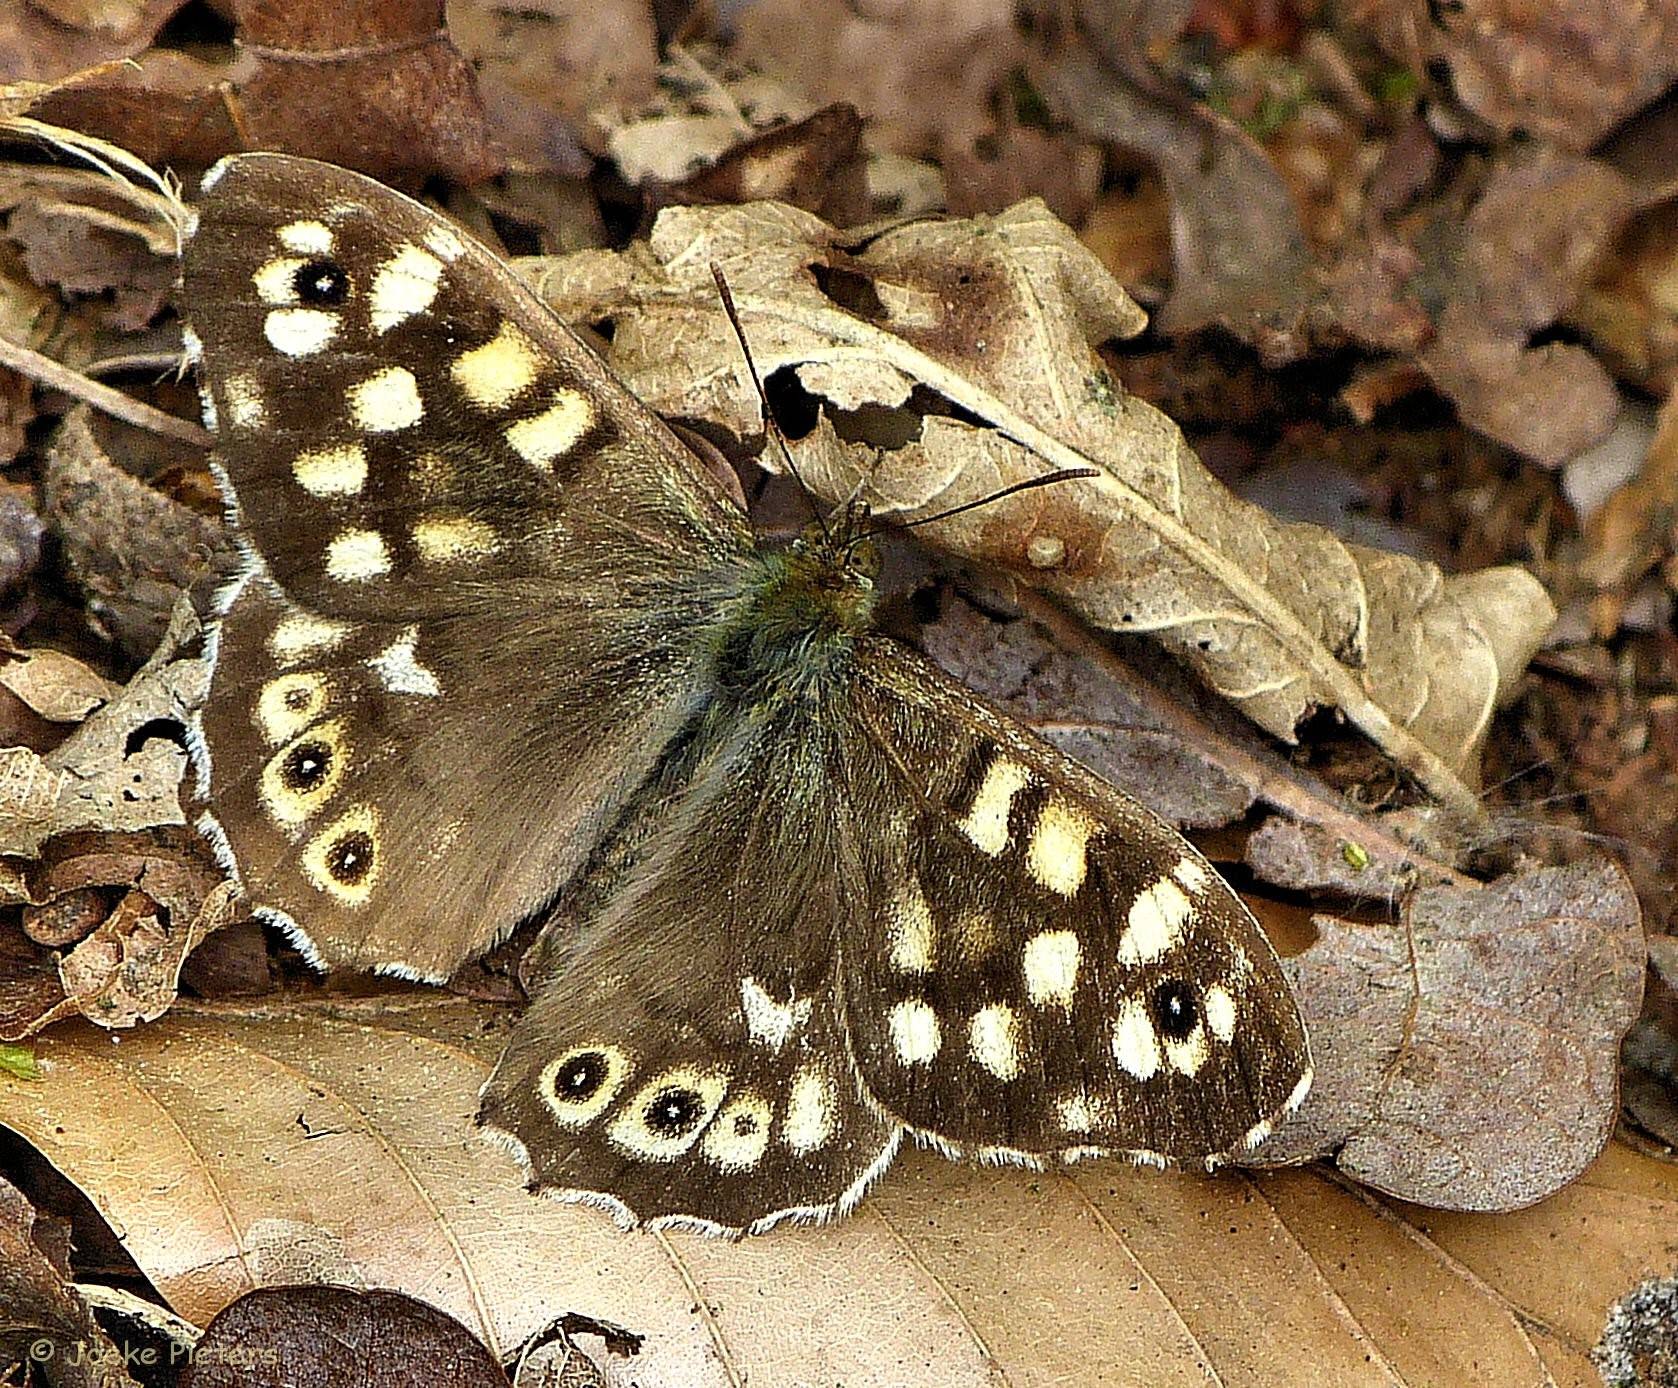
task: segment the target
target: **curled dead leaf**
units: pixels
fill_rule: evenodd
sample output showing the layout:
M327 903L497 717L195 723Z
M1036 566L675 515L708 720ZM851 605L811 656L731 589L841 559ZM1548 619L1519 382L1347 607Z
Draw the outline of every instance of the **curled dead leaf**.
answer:
M1042 203L1026 202L995 218L906 224L853 246L817 219L776 204L666 210L647 243L616 256L594 251L526 267L551 304L575 320L613 319L612 364L638 394L663 413L711 421L744 436L758 432L758 401L709 277L712 263L726 274L762 376L787 372L826 409L818 431L800 446L805 481L834 504L858 491L882 514L917 519L1059 468L1095 467L1098 477L1038 489L929 526L922 532L942 547L1057 595L1094 626L1151 634L1269 733L1291 740L1297 722L1316 706L1336 706L1443 801L1470 821L1481 813L1471 789L1487 725L1555 615L1538 581L1514 567L1449 577L1427 562L1347 544L1317 526L1283 523L1234 497L1202 467L1171 420L1122 390L1091 347L1141 330L1143 313Z
M1296 1117L1259 1150L1259 1157L1286 1163L1330 1154L1343 1172L1390 1194L1446 1210L1483 1211L1518 1209L1542 1199L1577 1177L1602 1152L1618 1113L1619 1046L1638 1013L1646 957L1638 901L1622 870L1607 860L1562 868L1530 868L1484 888L1429 887L1411 897L1400 925L1365 925L1319 916L1320 941L1285 964L1310 1031L1318 1078Z

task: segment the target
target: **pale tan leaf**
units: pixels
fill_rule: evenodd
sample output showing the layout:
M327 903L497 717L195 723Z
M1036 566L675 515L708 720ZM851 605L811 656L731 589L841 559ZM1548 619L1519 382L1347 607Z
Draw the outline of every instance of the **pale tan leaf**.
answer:
M22 658L0 668L0 683L45 720L69 723L78 722L114 696L118 687L72 656L58 651L44 649L21 654Z
M88 1194L175 1309L201 1322L246 1288L305 1277L404 1290L448 1311L501 1349L563 1311L593 1315L648 1337L634 1361L603 1360L609 1383L647 1387L842 1382L849 1388L1158 1385L1529 1385L1589 1383L1587 1354L1611 1301L1637 1280L1669 1267L1678 1239L1678 1171L1616 1148L1570 1190L1518 1216L1410 1216L1366 1193L1307 1171L1192 1178L1097 1161L1050 1173L959 1167L929 1154L908 1154L850 1218L819 1230L787 1228L737 1244L685 1235L620 1234L600 1213L527 1197L510 1162L469 1135L477 1091L501 1042L506 1014L457 1000L407 994L243 1013L177 1010L115 1047L86 1031L56 1031L41 1041L42 1081L0 1080L0 1116Z
M209 673L202 658L170 658L196 624L188 606L156 657L107 703L89 716L73 734L42 759L13 748L0 772L0 806L15 798L18 813L0 815L0 853L32 857L47 838L61 832L98 829L125 831L185 823L178 792L186 767L186 754L174 741L162 736L146 736L130 749L135 733L156 721L185 727L189 711L202 703Z
M1453 576L1412 558L1345 544L1324 528L1280 522L1234 497L1198 462L1174 422L1115 383L1092 347L1141 330L1143 313L1041 202L1025 202L994 218L906 224L852 246L818 219L777 204L667 210L646 243L615 258L599 252L525 267L549 301L573 319L613 319L612 364L641 396L665 414L713 421L746 436L759 432L757 399L710 279L713 263L726 273L761 375L790 369L829 408L802 466L818 494L837 503L859 485L877 511L918 518L1060 467L1096 467L1098 477L1040 489L925 527L937 544L1057 595L1095 626L1150 633L1267 731L1287 739L1312 707L1337 706L1436 795L1470 820L1481 812L1470 790L1488 723L1554 617L1538 581L1514 567Z

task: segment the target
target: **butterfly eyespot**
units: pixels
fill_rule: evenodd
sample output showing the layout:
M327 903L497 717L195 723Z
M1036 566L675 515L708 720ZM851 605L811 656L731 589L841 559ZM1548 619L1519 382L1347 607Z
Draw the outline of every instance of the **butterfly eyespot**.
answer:
M294 272L292 287L298 301L305 305L316 307L337 307L349 297L350 280L343 268L331 260L315 259L306 262Z
M1200 1007L1191 988L1181 980L1171 980L1156 987L1153 997L1155 1018L1161 1032L1170 1040L1180 1041L1189 1037L1200 1021Z
M554 1096L562 1102L576 1103L588 1100L598 1092L609 1076L610 1066L607 1057L599 1051L589 1051L576 1056L562 1063L553 1076L551 1083Z
M281 776L288 789L305 795L318 789L328 778L332 770L333 750L326 742L312 740L295 746L288 752L282 765Z
M565 1127L578 1127L593 1121L610 1107L631 1068L631 1058L617 1047L595 1043L566 1052L548 1063L538 1078L537 1088L556 1119Z
M341 835L328 846L324 856L325 868L341 886L351 887L359 885L368 878L374 867L376 848L374 838L365 830L353 829Z
M644 1123L654 1133L663 1138L675 1138L683 1136L697 1127L707 1110L704 1098L697 1090L672 1087L660 1091L649 1100L644 1111Z

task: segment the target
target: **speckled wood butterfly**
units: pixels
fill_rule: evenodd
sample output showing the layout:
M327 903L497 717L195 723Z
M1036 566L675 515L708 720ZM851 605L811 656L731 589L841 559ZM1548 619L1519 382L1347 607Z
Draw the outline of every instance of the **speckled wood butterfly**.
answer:
M1255 1146L1305 1095L1310 1074L1306 1035L1270 946L1237 897L1171 827L872 627L873 551L843 519L778 551L761 547L725 489L498 260L442 217L368 179L302 158L245 154L211 170L185 260L182 301L245 567L219 608L212 692L193 741L207 833L253 902L316 963L438 980L542 912L531 1002L483 1093L481 1118L529 1167L532 1189L607 1206L620 1220L738 1231L847 1210L887 1165L905 1132L950 1154L1037 1164L1107 1153L1208 1165Z

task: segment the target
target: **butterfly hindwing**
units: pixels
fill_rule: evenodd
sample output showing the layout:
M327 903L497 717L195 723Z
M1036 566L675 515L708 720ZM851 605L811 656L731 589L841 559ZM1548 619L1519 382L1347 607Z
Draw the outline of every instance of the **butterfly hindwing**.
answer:
M709 753L639 854L629 880L589 918L557 921L542 951L543 979L485 1091L481 1122L514 1139L536 1190L608 1206L623 1220L686 1224L719 1231L762 1230L787 1217L820 1218L849 1207L892 1158L902 1126L868 1102L850 1059L840 973L861 903L837 866L841 855L821 769L829 760L824 732L782 719L739 729L728 744Z
M182 298L201 347L201 377L248 565L226 602L199 746L221 836L253 900L287 922L325 962L444 976L556 891L678 723L697 683L703 621L751 542L744 520L673 439L493 256L434 214L366 178L309 161L257 154L228 160L209 184L185 258Z
M1310 1075L1304 1032L1270 945L1239 899L1180 835L1133 801L988 706L918 656L882 638L862 638L845 802L875 811L857 831L873 906L847 953L846 1008L861 1080L881 1107L935 1142L968 1150L1030 1158L1117 1150L1147 1160L1211 1162L1255 1146L1281 1114L1302 1100Z

